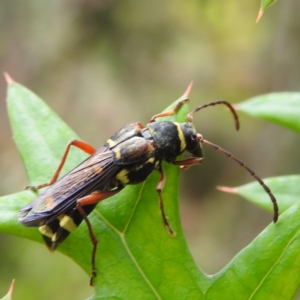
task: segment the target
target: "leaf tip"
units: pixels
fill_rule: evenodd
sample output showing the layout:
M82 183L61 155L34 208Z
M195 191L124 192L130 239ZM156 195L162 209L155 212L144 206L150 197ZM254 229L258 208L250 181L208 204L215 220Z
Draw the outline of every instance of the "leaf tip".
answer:
M186 99L190 98L189 97L189 95L192 89L193 85L193 81L192 80L188 87L183 96L182 97Z
M13 84L15 82L13 80L7 72L4 72L4 76L7 83L9 85Z
M258 23L262 16L264 12L264 10L260 9L256 19L256 23Z
M237 104L233 104L230 106L232 106L234 110L239 110L239 105Z
M13 291L14 289L15 279L13 279L8 292L7 296L12 297Z
M13 293L15 280L13 279L8 292L3 298L0 299L5 300L10 300L12 299L12 295Z
M221 186L217 186L216 188L221 191L223 192L230 193L232 194L237 193L237 189L232 187Z

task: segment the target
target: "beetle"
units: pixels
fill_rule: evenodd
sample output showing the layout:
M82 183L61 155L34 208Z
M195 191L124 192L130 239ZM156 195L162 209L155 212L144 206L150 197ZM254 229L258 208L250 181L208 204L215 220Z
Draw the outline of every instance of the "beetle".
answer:
M35 186L28 186L27 189L35 190L47 187L39 196L20 211L18 217L20 223L26 226L38 227L47 247L53 251L66 239L68 235L78 227L83 219L86 223L93 246L92 255L92 272L89 285L93 285L96 274L96 267L95 260L98 242L88 217L98 203L120 192L126 185L142 183L154 171L159 171L160 177L156 189L158 195L160 208L163 224L171 235L175 235L166 217L161 193L165 183L165 177L162 165L163 161L176 165L185 170L194 165L202 163L203 157L202 144L207 145L222 153L236 162L251 174L268 194L273 204L274 215L273 219L275 224L279 215L277 202L273 194L263 181L243 162L224 149L204 139L202 135L196 132L192 122L193 114L207 107L221 104L227 106L234 118L236 130L239 130L239 120L234 108L229 102L222 100L213 102L197 107L187 115L187 121L182 123L166 121L156 122L156 119L175 114L188 99L192 85L191 83L184 94L173 109L155 115L150 119L150 123L144 126L140 123L131 123L124 126L107 140L103 146L97 150L90 145L82 141L74 140L68 143L60 163L52 178L49 182ZM77 147L90 155L87 159L59 179L58 178L71 146ZM192 156L182 160L175 159L186 150Z

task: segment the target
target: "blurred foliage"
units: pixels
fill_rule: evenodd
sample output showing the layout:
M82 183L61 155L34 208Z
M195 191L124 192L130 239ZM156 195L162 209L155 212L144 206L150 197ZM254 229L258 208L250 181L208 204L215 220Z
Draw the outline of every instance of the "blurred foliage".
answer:
M194 79L194 89L191 94L191 108L213 100L226 99L232 103L270 92L299 90L300 64L298 59L300 50L299 34L300 22L298 17L299 3L278 1L264 16L259 23L254 24L260 2L229 0L225 2L215 1L130 1L54 0L50 2L3 0L0 4L0 62L2 72L7 71L15 79L35 91L78 133L81 138L98 147L114 132L128 122L137 121L147 123L151 116L160 111L180 95L190 81ZM248 182L252 179L241 169L214 152L206 149L205 163L181 175L181 211L184 229L189 242L189 246L198 265L208 273L214 273L221 269L236 253L250 242L271 220L271 215L235 197L215 191L215 185L238 185ZM12 278L16 278L15 297L29 299L52 298L82 299L92 293L89 287L84 288L87 277L77 266L57 253L50 255L44 247L19 239L1 235L0 260L0 296L5 294ZM221 145L246 162L262 177L298 173L300 168L293 159L298 153L300 142L296 135L274 125L252 119L241 115L241 130L238 135L234 130L229 116L221 108L211 109L194 116L196 128L208 139ZM12 140L4 101L6 86L5 80L0 80L0 158L1 170L0 193L4 195L20 191L27 183L24 170ZM51 271L51 282L44 281Z

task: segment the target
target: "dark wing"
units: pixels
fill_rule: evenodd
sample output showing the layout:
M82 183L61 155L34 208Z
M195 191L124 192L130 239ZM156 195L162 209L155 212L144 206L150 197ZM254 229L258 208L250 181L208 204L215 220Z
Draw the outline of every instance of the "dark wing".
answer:
M32 202L20 211L19 216L19 220L23 225L30 226L38 226L45 242L49 249L53 251L72 231L76 229L83 219L83 217L76 207L78 199L88 195L95 191L108 191L115 187L112 181L117 173L120 171L121 166L114 163L114 158L112 149L124 141L128 140L132 137L140 135L140 131L145 127L138 123L132 123L125 126L112 136L102 148L60 179L46 190ZM97 204L93 204L82 207L86 215L92 212Z
M113 159L113 152L106 147L103 147L95 153L52 185L42 193L32 202L19 212L19 220L23 225L30 226L40 226L48 223L55 219L61 214L67 212L70 208L72 209L76 207L77 200L90 194L95 191L107 190L113 188L110 185L112 179L119 170L120 167L115 165Z

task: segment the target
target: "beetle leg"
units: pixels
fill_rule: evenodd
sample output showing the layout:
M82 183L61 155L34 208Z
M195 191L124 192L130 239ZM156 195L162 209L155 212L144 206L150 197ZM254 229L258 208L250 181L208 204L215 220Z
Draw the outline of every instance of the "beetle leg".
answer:
M82 141L77 140L73 140L69 142L66 148L60 163L51 180L47 183L42 184L35 186L26 186L25 189L35 190L52 185L57 179L65 162L71 146L74 146L91 155L96 152L96 149L94 148L90 145Z
M177 105L171 110L164 112L162 112L153 116L150 120L150 123L155 122L156 117L157 118L169 116L174 115L177 110L186 102L189 100L187 99L185 99L177 103Z
M189 100L188 98L190 91L191 91L193 82L191 82L183 96L180 99L180 100L175 107L171 110L154 115L150 120L150 123L155 122L155 119L161 117L169 116L174 115L177 110L179 110L179 109L183 104Z
M186 170L190 167L194 165L202 163L203 159L204 158L193 157L191 157L189 158L177 161L172 162L172 164L177 165L179 165L181 170Z
M140 128L141 130L146 128L145 127L145 126L139 122L137 124Z
M91 224L86 214L83 209L83 206L88 205L95 204L99 202L116 194L124 188L122 187L118 187L117 189L109 191L102 192L95 192L85 197L81 198L77 200L77 205L76 207L82 216L85 221L87 225L91 241L92 241L93 247L91 263L92 265L92 272L90 280L90 285L94 287L94 279L96 276L96 265L95 261L97 248L98 240L95 235L92 228Z
M165 176L163 171L161 167L158 170L160 174L160 179L157 185L156 190L159 196L160 202L160 207L163 223L169 232L171 236L175 236L176 234L171 227L168 221L164 211L164 206L162 197L161 192L164 186L165 182Z

